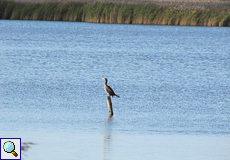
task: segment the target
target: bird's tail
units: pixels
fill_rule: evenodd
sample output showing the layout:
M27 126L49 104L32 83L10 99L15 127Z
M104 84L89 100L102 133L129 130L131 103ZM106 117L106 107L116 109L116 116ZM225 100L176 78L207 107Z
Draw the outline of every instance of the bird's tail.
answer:
M114 96L117 96L119 98L121 97L117 95Z

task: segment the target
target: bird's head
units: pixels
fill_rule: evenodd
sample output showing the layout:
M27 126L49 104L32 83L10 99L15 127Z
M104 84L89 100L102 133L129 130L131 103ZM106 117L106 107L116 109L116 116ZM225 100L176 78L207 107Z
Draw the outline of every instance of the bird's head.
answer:
M106 82L107 82L107 78L103 78Z

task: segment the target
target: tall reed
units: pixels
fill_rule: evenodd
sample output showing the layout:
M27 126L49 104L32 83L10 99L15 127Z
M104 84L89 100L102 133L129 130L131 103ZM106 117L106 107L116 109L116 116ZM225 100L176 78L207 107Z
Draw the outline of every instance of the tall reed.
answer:
M230 8L210 7L179 6L171 5L157 5L153 3L145 3L131 4L123 3L101 2L90 3L76 2L44 2L38 3L20 2L16 2L4 0L0 0L0 19L25 20L37 20L60 21L75 21L82 22L105 23L137 24L145 24L168 25L177 25L200 26L230 26Z

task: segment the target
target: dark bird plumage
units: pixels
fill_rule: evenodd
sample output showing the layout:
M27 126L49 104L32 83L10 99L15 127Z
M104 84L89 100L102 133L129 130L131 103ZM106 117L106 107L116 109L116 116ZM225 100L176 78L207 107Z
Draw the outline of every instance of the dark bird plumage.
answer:
M108 78L103 78L105 81L104 88L108 95L114 97L112 96L116 96L118 97L120 96L116 95L111 87L107 85L108 80L106 79Z

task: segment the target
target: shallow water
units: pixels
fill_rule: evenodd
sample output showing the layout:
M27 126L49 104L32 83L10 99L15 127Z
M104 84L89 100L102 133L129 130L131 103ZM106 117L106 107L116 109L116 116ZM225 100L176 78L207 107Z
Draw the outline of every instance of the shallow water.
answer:
M21 137L23 142L30 142L37 143L23 155L23 159L166 159L212 159L227 160L230 156L230 73L230 28L212 27L151 26L141 25L121 25L60 22L26 21L1 21L0 22L0 62L0 134L1 138L16 137ZM112 98L114 115L110 120L106 100L106 94L103 88L104 82L103 77L108 78L108 83L121 98Z

